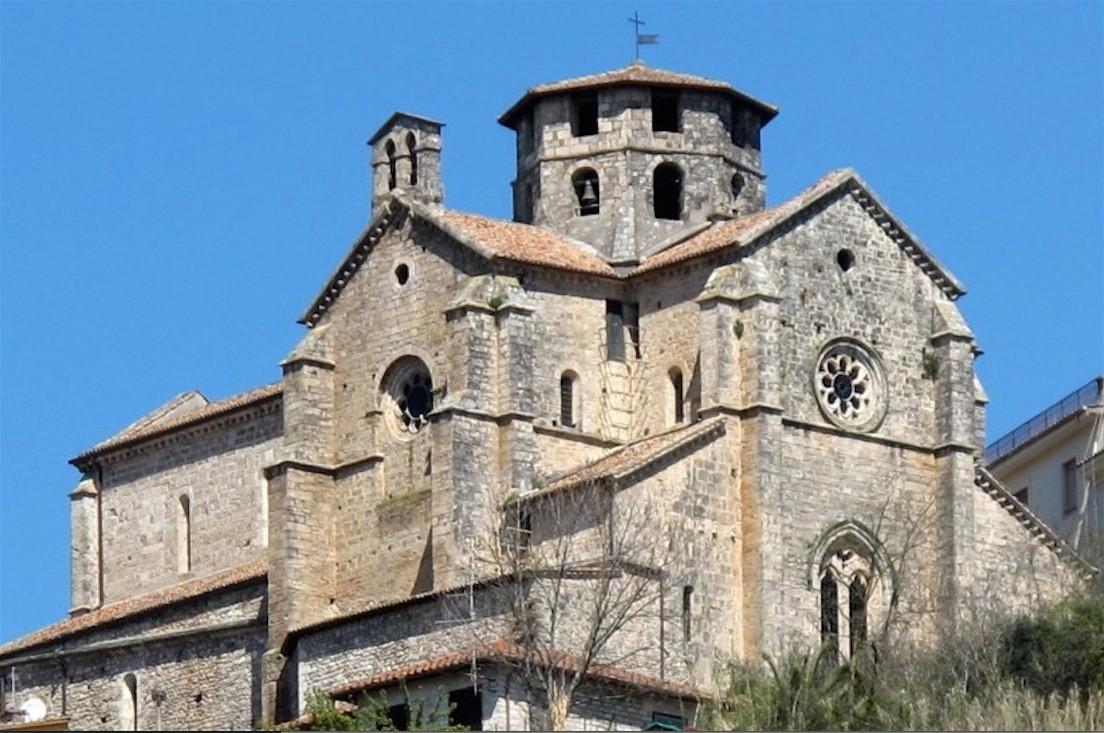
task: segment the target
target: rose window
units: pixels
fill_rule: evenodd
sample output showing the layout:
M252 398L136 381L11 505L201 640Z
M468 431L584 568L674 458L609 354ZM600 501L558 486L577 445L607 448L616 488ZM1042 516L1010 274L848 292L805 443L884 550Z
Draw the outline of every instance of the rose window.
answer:
M859 430L867 430L877 426L884 414L884 402L880 367L873 355L860 345L847 341L840 341L829 345L823 352L818 362L814 379L815 391L820 408L827 418L839 426Z
M384 400L390 423L398 433L409 436L421 430L428 422L428 416L433 410L433 390L432 379L427 368L421 360L413 357L406 357L390 367L384 380Z

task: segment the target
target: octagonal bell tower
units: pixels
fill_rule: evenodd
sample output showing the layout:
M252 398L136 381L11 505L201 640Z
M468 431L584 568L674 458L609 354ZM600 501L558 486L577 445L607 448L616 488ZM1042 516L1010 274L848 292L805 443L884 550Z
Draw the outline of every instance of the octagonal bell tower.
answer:
M760 129L777 114L777 108L742 93L725 82L650 68L638 61L625 68L533 87L498 119L517 133L517 172L514 184L514 219L543 226L591 244L615 264L632 264L662 244L713 218L746 215L764 208L765 186L760 147Z

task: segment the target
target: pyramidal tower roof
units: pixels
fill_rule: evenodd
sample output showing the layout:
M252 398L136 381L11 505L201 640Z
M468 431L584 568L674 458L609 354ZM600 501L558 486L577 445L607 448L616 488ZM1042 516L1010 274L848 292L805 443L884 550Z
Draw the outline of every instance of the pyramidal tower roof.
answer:
M574 92L613 86L624 86L631 85L676 87L716 91L730 96L747 104L758 111L764 124L778 114L778 109L775 105L759 100L738 90L728 83L723 81L646 66L643 61L637 60L623 68L533 86L498 119L506 127L514 128L518 117L525 111L532 102L541 97L568 92Z

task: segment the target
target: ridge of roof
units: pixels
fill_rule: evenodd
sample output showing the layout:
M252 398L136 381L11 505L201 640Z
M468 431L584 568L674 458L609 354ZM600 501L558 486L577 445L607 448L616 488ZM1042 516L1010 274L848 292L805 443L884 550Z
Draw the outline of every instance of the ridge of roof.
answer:
M828 173L804 191L777 206L734 219L717 222L653 254L628 272L620 273L590 245L538 226L484 216L413 201L400 192L391 193L298 321L309 327L316 325L362 264L375 244L389 227L409 213L424 219L456 241L489 261L511 262L618 280L626 280L734 246L747 246L825 197L845 189L952 301L966 292L964 286L932 254L875 196L853 169L843 168Z
M189 390L178 394L160 406L136 420L117 433L115 437L121 437L130 433L134 433L160 422L166 417L183 408L189 410L198 409L211 402L199 390ZM197 399L203 402L193 407L188 407L189 402L192 402Z
M488 251L490 259L498 259L611 278L619 277L613 267L589 245L538 226L446 209L435 212L431 208L418 205L419 214L433 219L446 228L446 232L458 239L469 238L483 246Z
M408 679L422 677L468 665L474 660L488 660L503 659L516 662L528 659L536 662L566 669L579 669L583 663L579 655L558 651L542 651L543 660L532 660L533 654L505 637L491 642L427 657L357 680L353 680L334 687L328 691L331 696L338 696L376 689ZM588 677L606 682L663 692L687 699L711 699L709 693L684 683L663 679L610 664L592 664L588 671Z
M715 417L700 422L683 425L652 435L613 449L592 461L556 477L541 489L526 494L513 497L510 502L525 502L582 485L587 482L621 477L644 468L665 455L697 439L721 432L724 428L724 417Z
M748 245L826 197L842 190L852 196L883 229L886 233L952 301L967 292L964 285L882 204L853 169L844 168L831 171L801 193L779 205L735 219L718 222L707 229L653 255L628 273L626 277L630 278L731 247Z
M1084 578L1095 577L1100 571L1058 535L1025 505L1021 502L984 466L977 460L975 466L975 485L981 489L1002 507L1028 531L1038 541L1057 555L1060 560L1074 569Z
M183 413L167 420L138 425L142 420L77 455L69 463L79 467L88 460L104 453L207 420L282 394L282 382L276 382L255 388Z
M499 117L499 124L513 128L512 122L533 99L552 94L616 85L639 85L685 87L717 91L739 99L758 110L765 124L778 114L778 107L740 91L725 81L648 66L639 60L624 67L540 84L528 88L524 94Z
M73 635L150 612L181 601L192 599L264 577L267 573L267 561L259 560L164 588L144 595L118 601L80 615L60 621L0 646L0 657L33 647L62 640Z
M371 250L393 223L400 221L409 213L425 220L459 243L489 261L507 261L618 280L619 274L590 245L541 227L425 204L412 200L399 190L386 197L376 213L298 321L310 328L318 323L363 263Z

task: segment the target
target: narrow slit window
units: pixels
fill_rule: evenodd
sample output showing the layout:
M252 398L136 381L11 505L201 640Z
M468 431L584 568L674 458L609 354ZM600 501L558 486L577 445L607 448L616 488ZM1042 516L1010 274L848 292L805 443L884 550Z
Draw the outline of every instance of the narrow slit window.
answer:
M575 96L573 100L572 133L575 137L590 136L598 133L598 104L597 95L593 94Z
M410 169L409 182L411 186L417 185L418 179L418 162L416 148L416 140L413 133L408 133L406 139L406 144L410 160Z
M181 495L178 501L177 542L178 569L179 573L188 573L191 569L191 527L190 500L187 495Z
M660 89L652 91L652 130L656 132L676 132L680 131L679 118L679 93Z
M653 176L654 215L656 219L677 220L681 219L682 210L682 173L678 166L671 163L663 163L656 167Z
M388 159L389 173L388 186L389 190L393 190L397 184L396 147L393 141L388 140L385 147L385 151Z
M689 585L683 587L682 606L682 615L683 637L684 641L689 642L692 636L692 607L693 587Z
M563 427L575 427L576 420L575 409L575 378L570 372L566 372L561 376L560 383L560 422Z
M139 727L138 693L136 675L128 673L123 677L123 696L121 728L124 730L138 731Z

